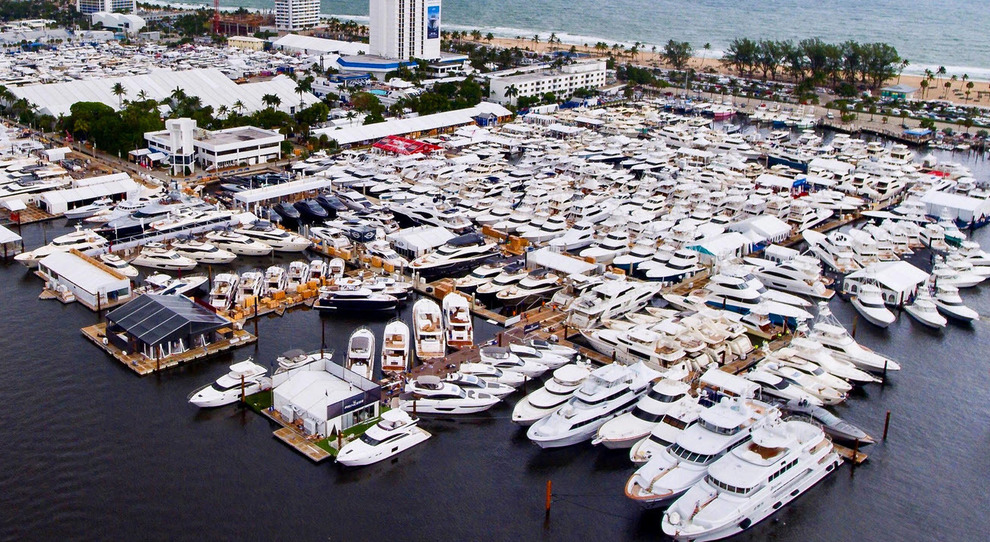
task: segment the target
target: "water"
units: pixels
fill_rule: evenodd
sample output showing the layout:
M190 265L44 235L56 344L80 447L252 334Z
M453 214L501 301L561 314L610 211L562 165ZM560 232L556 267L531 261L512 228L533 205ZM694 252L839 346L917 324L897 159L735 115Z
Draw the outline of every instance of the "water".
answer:
M733 38L800 39L818 37L830 42L840 42L850 39L862 42L884 42L892 44L912 64L904 72L919 74L926 69L944 65L950 74L968 74L975 79L990 80L990 70L985 53L989 44L984 27L990 16L990 4L984 0L654 0L617 0L603 4L596 0L548 0L535 3L528 0L444 0L443 5L443 25L449 30L480 29L507 37L540 35L544 42L552 31L567 43L619 42L628 45L639 42L660 47L670 39L690 42L701 55L704 43L710 43L713 49L705 56L717 58ZM322 13L351 17L367 22L368 0L322 0ZM221 0L221 6L273 9L271 0Z
M398 540L658 540L660 512L643 513L621 493L631 469L626 454L583 445L542 452L508 418L517 395L488 413L455 420L424 420L423 424L435 437L390 462L347 471L332 464L315 465L272 437L273 426L261 416L232 406L202 412L186 402L187 393L221 375L230 363L252 355L264 365L289 348L318 348L321 318L316 311L298 311L260 320L260 342L225 355L141 379L80 336L79 328L96 321L95 315L80 306L36 299L42 283L17 264L0 265L0 380L3 384L3 466L0 477L0 539L226 539L237 537L306 540L366 540L389 536ZM933 333L903 314L889 330L878 330L859 319L857 339L899 360L904 368L884 387L868 386L837 411L879 439L886 410L893 412L889 439L868 449L870 460L854 471L846 465L771 519L740 536L738 540L970 540L990 531L987 448L990 438L986 417L990 380L986 359L990 338L987 321ZM349 335L365 318L327 319L328 345L343 353ZM61 223L23 228L30 249L68 229ZM966 303L990 315L990 287L962 291ZM849 303L836 299L830 305L839 319L851 327L854 311ZM544 522L544 490L549 478L557 495L549 522ZM990 247L990 228L976 232L975 239ZM387 317L371 323L379 336ZM478 334L489 335L495 330L482 323ZM264 257L248 262L254 266L270 264Z

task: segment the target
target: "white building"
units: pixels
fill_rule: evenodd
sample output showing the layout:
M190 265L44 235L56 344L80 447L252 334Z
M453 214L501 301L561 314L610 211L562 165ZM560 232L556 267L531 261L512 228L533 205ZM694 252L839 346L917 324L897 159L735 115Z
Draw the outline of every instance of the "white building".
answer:
M319 21L320 0L275 0L275 19L277 30L294 31L312 28L318 25Z
M87 14L91 13L102 12L132 13L136 11L136 0L76 0L76 8L78 12Z
M370 0L369 13L369 38L371 54L385 58L409 60L415 58L427 60L436 60L440 58L440 38L441 0Z
M145 133L144 137L149 150L165 154L174 174L181 174L188 168L191 174L198 165L207 171L212 171L241 164L254 165L281 158L281 144L284 139L284 135L276 131L249 126L244 126L215 131L197 129L195 120L186 118L166 120L166 130Z
M56 252L39 261L39 272L44 276L48 289L71 293L77 301L93 310L102 309L125 302L132 297L129 278L95 260L76 251L71 252Z
M490 100L502 104L516 104L519 97L531 97L551 93L561 98L569 97L572 92L581 88L593 89L604 86L606 82L606 60L588 59L565 65L555 70L548 69L538 72L511 75L519 70L508 70L499 74L492 74L490 81ZM516 94L512 96L507 95L510 87L514 88Z
M91 14L91 20L94 25L98 23L102 24L104 28L117 29L123 31L130 35L134 35L140 32L146 25L145 19L137 15L128 13L118 13L101 11Z

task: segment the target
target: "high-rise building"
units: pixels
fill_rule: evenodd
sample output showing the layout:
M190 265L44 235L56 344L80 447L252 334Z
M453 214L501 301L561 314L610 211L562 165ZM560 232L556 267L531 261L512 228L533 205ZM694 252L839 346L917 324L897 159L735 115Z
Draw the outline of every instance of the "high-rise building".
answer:
M370 0L370 53L387 58L407 60L415 58L427 60L434 60L440 58L440 38L441 0Z
M320 0L275 0L275 16L276 28L279 30L296 31L315 27L319 22Z
M136 0L76 0L76 6L78 12L87 14L99 12L132 12L136 11Z

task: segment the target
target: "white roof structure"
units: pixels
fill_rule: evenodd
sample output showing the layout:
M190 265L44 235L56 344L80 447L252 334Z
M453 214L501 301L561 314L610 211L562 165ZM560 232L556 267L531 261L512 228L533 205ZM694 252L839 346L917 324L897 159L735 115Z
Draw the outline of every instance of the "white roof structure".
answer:
M723 260L736 256L742 256L741 251L748 251L752 241L744 235L738 232L728 232L717 236L704 239L687 247L689 249L694 250L704 255L711 256L717 261Z
M585 275L593 274L599 270L599 265L590 263L576 258L552 251L548 248L543 248L538 250L526 253L528 266L544 267L556 271L568 274L573 274L577 273Z
M235 201L245 204L252 204L267 200L279 198L299 193L322 189L330 186L332 182L330 178L316 177L307 178L269 186L246 190L236 193L234 196Z
M404 119L394 120L376 124L328 128L313 130L313 135L317 137L325 133L329 139L337 140L338 145L345 145L362 142L378 140L384 137L424 132L473 123L476 116L491 114L500 117L511 115L509 110L497 104L482 102L475 106L463 109Z
M758 244L768 242L778 242L788 237L791 232L791 226L786 222L774 216L768 215L761 215L736 223L732 224L728 227L732 231L739 232L753 243Z
M965 222L970 222L990 215L990 200L932 190L922 196L921 200L926 206L926 214L933 216L939 216L946 210L950 216Z
M437 226L419 226L417 227L403 229L387 235L386 239L393 244L396 249L410 252L414 254L419 255L444 244L451 239L455 237L452 233L444 228Z
M823 169L841 176L847 174L855 169L855 165L831 158L813 158L808 165L808 169Z
M138 185L128 177L127 179L62 190L54 190L42 193L39 198L39 203L51 214L58 215L66 212L70 203L89 200L94 200L106 196L132 193L138 191Z
M50 270L58 275L60 281L64 280L87 292L94 294L127 288L129 291L129 279L122 275L108 268L101 268L89 262L86 258L67 252L55 252L39 261L39 265Z
M758 176L754 182L759 186L770 187L789 190L793 188L797 180L772 174L765 173Z
M273 41L273 46L278 49L317 55L333 53L341 55L357 55L368 52L370 46L364 43L333 40L323 38L293 34L288 34Z
M286 381L274 388L274 392L280 401L291 404L299 411L304 412L306 416L318 421L326 423L327 419L328 406L338 403L360 390L352 389L348 383L325 371L309 370L296 372Z
M877 262L847 275L846 280L859 280L874 279L884 288L894 292L904 299L904 295L912 292L920 285L928 280L929 274L905 261L892 261L890 262Z
M79 179L72 182L73 187L79 187L90 186L112 182L122 181L131 179L130 175L123 172L104 175Z
M296 82L283 74L267 81L237 85L219 69L208 68L179 71L156 69L147 74L15 87L9 88L16 98L23 98L39 107L39 114L49 114L53 116L69 115L72 104L82 101L101 102L117 110L119 101L112 91L115 84L119 82L124 86L125 94L120 98L134 100L142 90L149 98L160 101L169 99L175 89L179 88L189 96L198 96L204 106L211 106L216 110L222 105L230 109L239 101L244 105L244 113L254 112L268 107L261 101L265 94L275 94L281 101L278 109L287 112L300 105L300 96L295 92ZM320 100L310 93L302 93L304 108Z
M18 235L12 231L1 225L0 226L0 245L20 242L23 239Z

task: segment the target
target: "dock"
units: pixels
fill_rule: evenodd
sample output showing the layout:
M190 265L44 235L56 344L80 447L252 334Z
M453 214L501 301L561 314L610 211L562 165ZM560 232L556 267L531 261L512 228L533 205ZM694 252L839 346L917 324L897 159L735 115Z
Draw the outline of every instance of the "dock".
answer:
M285 426L273 432L274 437L291 447L316 463L321 462L329 458L334 458L333 454L318 446L313 441L309 439L300 431L292 427ZM274 418L266 412L266 417L274 420Z
M868 455L861 451L855 451L852 449L833 442L833 448L839 455L848 461L852 462L856 465L860 465L868 459Z
M112 344L105 342L106 332L106 322L81 328L82 334L93 343L125 366L142 376L211 356L215 354L257 341L258 337L242 329L227 329L225 334L230 334L228 338L212 343L204 347L197 347L159 359L152 359L140 353L127 353L117 348Z

